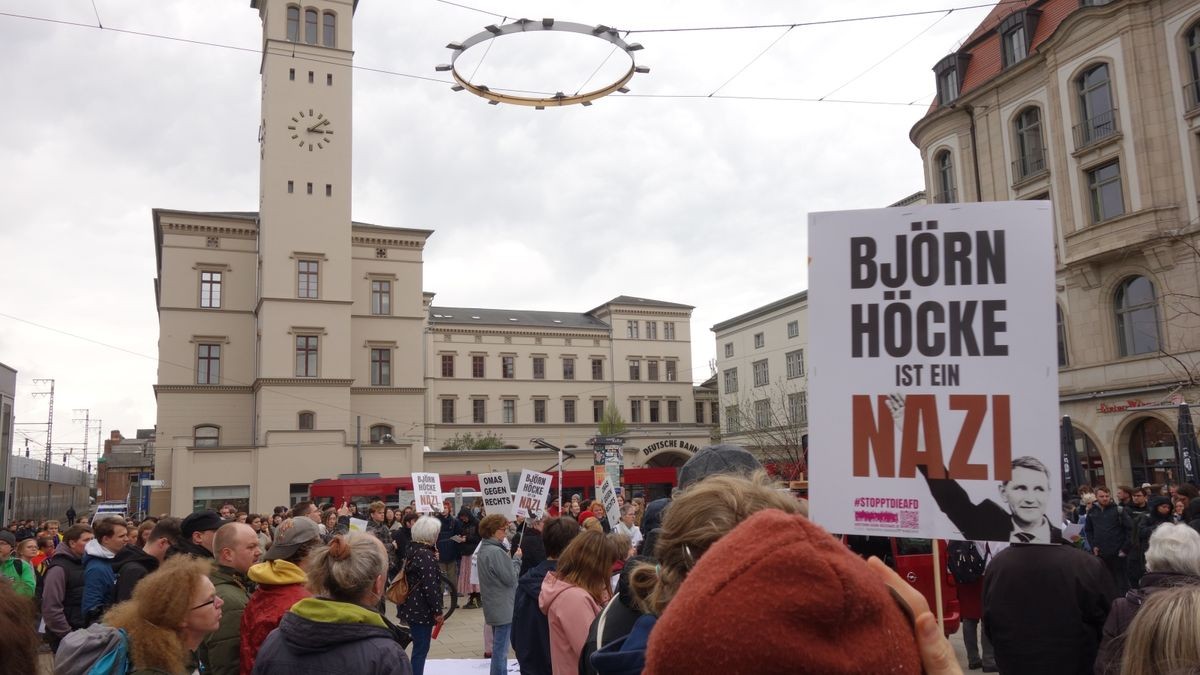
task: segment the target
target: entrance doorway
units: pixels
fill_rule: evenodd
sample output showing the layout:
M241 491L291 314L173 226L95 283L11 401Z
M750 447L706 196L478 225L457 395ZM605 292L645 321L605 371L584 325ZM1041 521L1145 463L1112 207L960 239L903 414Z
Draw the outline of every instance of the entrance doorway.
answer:
M651 467L668 467L673 468L682 467L691 456L683 452L665 451L657 454L647 460L646 466Z
M1176 436L1168 425L1155 418L1149 417L1139 421L1132 430L1129 443L1129 451L1133 483L1137 485L1145 483L1176 483L1179 479L1179 469L1176 458Z

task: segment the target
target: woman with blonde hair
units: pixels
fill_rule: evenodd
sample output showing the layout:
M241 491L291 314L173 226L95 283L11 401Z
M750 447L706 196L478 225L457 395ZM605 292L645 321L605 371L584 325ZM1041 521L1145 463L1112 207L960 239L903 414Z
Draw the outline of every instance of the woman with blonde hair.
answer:
M1130 625L1121 662L1120 675L1163 675L1188 674L1200 671L1200 587L1187 586L1158 592L1148 600Z
M539 597L539 607L547 617L549 623L552 670L555 675L573 675L578 672L580 655L587 637L589 627L611 595L609 578L613 563L624 558L628 550L618 550L621 546L602 532L587 529L572 540L558 560L556 570L546 573Z

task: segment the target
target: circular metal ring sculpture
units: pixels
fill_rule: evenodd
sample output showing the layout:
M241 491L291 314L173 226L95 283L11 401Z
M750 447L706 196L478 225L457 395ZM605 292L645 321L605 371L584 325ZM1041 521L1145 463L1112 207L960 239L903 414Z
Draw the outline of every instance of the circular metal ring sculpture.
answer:
M616 92L626 93L630 90L626 86L636 73L649 73L649 67L636 64L633 53L642 49L642 44L628 43L619 37L617 30L603 25L590 26L569 22L557 22L551 18L545 18L538 22L523 18L501 26L493 24L461 43L450 43L446 47L454 52L450 64L437 65L435 70L441 72L450 71L457 84L451 88L455 91L466 90L487 100L492 105L503 103L530 106L540 110L548 106L563 106L577 104L588 106L595 100ZM549 31L570 32L602 39L623 50L630 59L629 69L613 83L592 91L570 95L560 92L548 97L521 96L496 92L484 85L474 84L460 74L455 65L458 58L470 48L489 40L503 36L533 31Z

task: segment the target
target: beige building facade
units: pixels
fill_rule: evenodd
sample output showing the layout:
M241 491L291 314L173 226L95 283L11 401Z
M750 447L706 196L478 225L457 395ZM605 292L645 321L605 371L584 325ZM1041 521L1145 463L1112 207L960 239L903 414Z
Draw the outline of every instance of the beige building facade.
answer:
M959 50L936 64L937 101L909 134L924 162L927 191L935 202L1047 199L1053 203L1057 276L1060 408L1073 422L1088 481L1111 485L1180 480L1175 453L1178 402L1196 403L1200 356L1200 280L1198 239L1200 176L1200 5L1185 0L1034 0L999 4Z
M680 464L709 438L710 428L696 420L692 382L689 306L622 296L586 313L536 312L432 307L433 293L423 292L423 251L432 231L351 221L352 0L313 0L302 5L279 0L253 0L263 25L260 208L251 212L152 211L157 260L156 303L160 323L155 478L166 484L152 493L150 511L181 514L230 502L258 511L304 498L312 480L365 472L393 476L420 470L447 472L534 468L544 455L521 450L536 436L558 445L580 445L595 434L594 405L612 401L629 423L626 466ZM476 456L439 450L449 438L466 432L498 434L518 450Z

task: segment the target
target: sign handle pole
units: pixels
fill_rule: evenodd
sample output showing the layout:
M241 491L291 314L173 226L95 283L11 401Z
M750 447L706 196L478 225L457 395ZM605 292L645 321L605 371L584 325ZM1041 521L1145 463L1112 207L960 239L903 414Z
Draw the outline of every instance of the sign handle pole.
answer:
M563 450L558 448L557 481L557 489L559 514L561 514L563 507L562 495L563 483Z
M942 576L940 560L940 541L937 539L933 539L932 553L934 589L935 611L938 624L943 636L945 633L945 628L943 611L942 590Z

